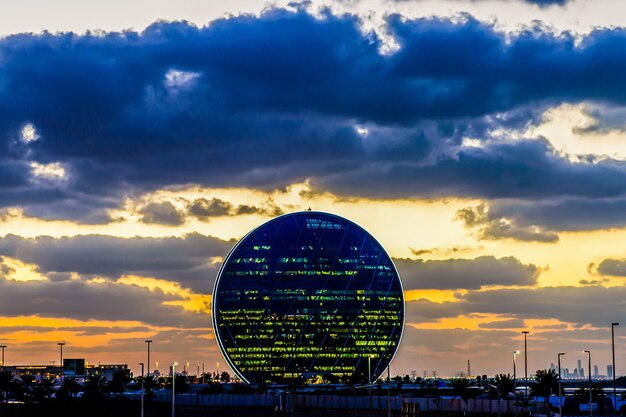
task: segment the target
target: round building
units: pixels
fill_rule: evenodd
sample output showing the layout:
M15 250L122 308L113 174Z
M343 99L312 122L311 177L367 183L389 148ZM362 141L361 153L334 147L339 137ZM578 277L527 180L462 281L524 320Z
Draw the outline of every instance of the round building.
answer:
M300 380L354 383L374 381L385 369L393 357L400 342L404 319L404 302L401 281L391 259L378 242L364 229L345 218L322 212L305 211L286 215L273 219L249 233L231 250L218 274L213 293L212 317L217 342L222 353L232 369L244 381L254 383Z

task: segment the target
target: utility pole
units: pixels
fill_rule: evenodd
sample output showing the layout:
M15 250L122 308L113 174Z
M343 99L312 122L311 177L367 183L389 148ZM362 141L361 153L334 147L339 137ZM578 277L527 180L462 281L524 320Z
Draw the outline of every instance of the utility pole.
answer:
M616 415L617 402L616 395L616 380L615 357L615 350L614 331L614 327L620 324L614 321L611 325L612 350L612 370L613 392L613 416L615 417Z
M2 367L6 366L5 365L5 349L8 347L5 345L0 346L0 347L2 350Z
M60 362L61 370L62 382L64 379L64 373L63 354L63 346L67 343L63 342L60 342L56 344L60 347Z
M141 367L141 417L144 417L144 363L140 363Z
M525 412L527 411L528 397L528 376L527 355L527 336L529 333L529 331L522 331L522 334L524 334L524 355L525 377L525 397L524 406Z
M561 374L561 356L565 355L567 353L558 353L558 370L559 376L558 374L559 379L559 383L558 387L559 393L559 417L562 417L562 395Z
M150 340L145 340L145 342L147 345L147 374L149 377L150 373L150 344L154 341Z

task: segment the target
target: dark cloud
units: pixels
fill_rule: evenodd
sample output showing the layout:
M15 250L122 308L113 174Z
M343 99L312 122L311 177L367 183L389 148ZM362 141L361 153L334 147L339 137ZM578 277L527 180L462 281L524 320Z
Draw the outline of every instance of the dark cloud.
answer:
M540 7L547 7L555 5L562 6L563 6L573 0L522 0L524 1L531 4L537 5Z
M495 203L492 207L498 216L515 218L517 222L525 226L532 225L540 225L556 231L580 231L607 228L620 228L626 226L626 220L623 214L626 209L626 198L577 198L575 199L560 199L553 201L536 202L532 204L523 202L511 203Z
M521 1L525 3L532 4L543 8L551 6L563 6L574 0L513 0L516 1ZM394 0L397 2L408 2L412 0ZM471 0L474 1L482 1L480 0Z
M453 318L461 315L490 314L511 320L541 319L545 320L554 319L580 327L589 325L602 328L626 314L626 307L623 302L626 292L626 287L618 286L609 287L589 284L584 286L570 286L483 290L456 294L457 301L435 303L425 300L410 301L406 303L407 323L417 323L444 318Z
M69 273L104 276L115 279L122 275L129 274L155 277L176 281L199 292L209 293L216 276L218 266L211 261L211 257L225 257L234 242L192 233L182 237L154 238L145 237L123 238L100 235L86 235L70 237L54 238L45 236L29 239L13 235L8 235L0 239L0 255L18 259L23 262L36 265L41 273L56 281L66 280Z
M437 247L426 249L419 249L409 248L413 255L419 257L423 255L432 254L434 253L450 255L458 254L464 252L469 252L482 249L482 246L466 246L456 245L458 246L446 247Z
M626 277L626 260L622 259L605 259L598 265L597 270L598 274L607 276Z
M441 157L433 164L418 164L409 162L390 164L381 164L376 167L366 167L352 172L329 176L323 179L312 181L314 185L345 195L363 195L372 197L425 196L437 197L452 196L476 196L488 198L513 198L538 199L565 196L576 196L590 198L615 197L623 194L626 175L624 162L609 160L592 163L572 163L562 156L557 155L547 142L539 140L528 140L509 143L497 143L478 148L463 148L453 156Z
M2 278L15 273L16 271L14 268L9 266L5 264L0 264L0 278Z
M184 224L184 214L179 211L171 202L166 201L164 202L156 202L150 203L140 209L139 212L141 215L141 222L148 223L161 224L171 226L178 226Z
M188 215L192 216L204 221L208 221L212 217L257 214L265 215L273 217L284 214L283 210L274 203L271 199L258 206L245 204L241 205L235 205L227 201L217 198L208 199L204 198L199 198L187 204Z
M455 317L464 312L460 303L452 302L437 303L424 299L416 300L405 302L406 323L414 323L429 322L437 319L449 317Z
M112 282L96 283L85 281L81 279L61 282L43 281L34 281L22 282L0 279L0 316L29 316L34 314L44 317L65 317L81 320L134 320L151 325L185 327L208 327L210 318L206 314L187 312L180 307L163 305L164 301L180 301L180 297L166 294L158 290L152 291L133 285L116 284ZM29 300L26 302L15 302L15 300Z
M213 198L210 200L203 198L195 200L189 204L189 213L194 216L200 218L205 218L228 215L232 209L232 204L226 201L217 198Z
M410 248L411 252L414 256L419 256L423 255L430 254L435 250L433 249L416 249Z
M525 326L524 320L518 319L508 319L506 320L502 320L485 323L482 323L478 326L483 329L517 329L524 328Z
M626 287L585 286L581 287L564 286L562 287L549 287L526 289L507 289L483 291L472 291L463 296L459 306L451 306L455 312L460 307L465 313L487 313L504 315L524 319L556 319L566 322L581 325L589 324L602 327L626 314L626 306L623 302L626 292Z
M479 229L479 237L483 239L493 239L510 238L523 241L554 242L558 241L558 232L565 231L582 231L612 228L621 228L626 226L626 219L623 214L626 209L626 198L568 198L562 199L556 198L543 201L501 200L492 201L488 204L465 208L457 212L456 218L464 222L466 227Z
M540 269L531 264L524 265L514 257L504 257L499 259L492 256L484 256L473 259L426 260L394 259L395 264L399 271L405 289L478 289L482 287L491 285L512 286L524 286L536 284Z
M542 198L554 196L607 197L624 196L625 172L622 162L571 163L542 141L490 144L480 148L457 148L464 137L484 139L500 127L522 126L534 120L543 109L565 102L591 101L613 105L626 103L626 30L598 29L580 39L569 33L558 34L536 27L508 36L466 15L459 23L439 18L411 19L390 16L387 28L400 47L390 54L381 53L382 42L374 33L362 34L356 16L323 14L319 19L301 10L291 11L272 9L259 16L244 15L222 19L200 28L184 23L155 23L141 33L13 35L0 40L0 169L1 205L24 205L29 214L102 222L108 219L92 210L113 207L126 195L178 184L273 188L308 179L317 187L341 194L386 197L460 195L499 198ZM29 163L61 163L68 177L59 183L36 181ZM180 218L171 211L155 221L173 224ZM36 133L28 143L20 132L29 125ZM534 1L541 5L563 2Z
M457 211L455 218L464 222L465 226L469 228L479 228L478 237L481 240L487 240L510 239L521 241L527 241L549 243L556 243L559 239L557 234L553 232L544 230L540 227L536 225L519 225L517 218L506 218L502 216L498 216L494 211L488 210L483 204L475 207L468 207Z

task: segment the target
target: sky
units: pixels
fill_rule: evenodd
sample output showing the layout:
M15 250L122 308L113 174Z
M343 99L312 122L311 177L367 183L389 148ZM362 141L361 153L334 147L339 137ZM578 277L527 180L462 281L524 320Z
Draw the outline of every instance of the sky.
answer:
M146 358L146 339L152 339L151 370L173 362L210 371L226 368L214 339L210 316L211 290L221 262L240 237L275 216L309 208L345 216L373 234L394 259L404 282L407 324L391 373L454 376L466 371L470 359L473 374L512 373L513 350L524 350L522 331L528 329L528 367L530 373L556 362L557 352L568 352L562 364L572 371L588 349L603 375L611 357L611 322L626 322L626 77L626 5L618 0L363 0L293 2L231 1L0 1L0 269L0 343L6 346L6 365L59 362L58 342L66 342L64 357L84 358L90 363L127 363L135 372ZM617 375L626 374L626 329L616 328Z

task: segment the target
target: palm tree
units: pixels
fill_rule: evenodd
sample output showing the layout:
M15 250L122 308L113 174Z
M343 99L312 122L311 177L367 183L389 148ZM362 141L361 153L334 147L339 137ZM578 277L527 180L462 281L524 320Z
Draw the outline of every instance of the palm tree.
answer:
M536 383L530 387L531 395L535 397L543 397L544 403L544 407L547 408L550 395L554 393L558 393L558 375L555 370L551 369L552 370L537 370L535 377Z
M509 393L514 392L515 386L513 378L510 374L499 374L495 376L495 384L499 392L502 397L507 397Z
M450 380L450 384L452 389L453 395L453 399L458 397L464 400L471 398L470 387L470 379L466 378L454 378Z

